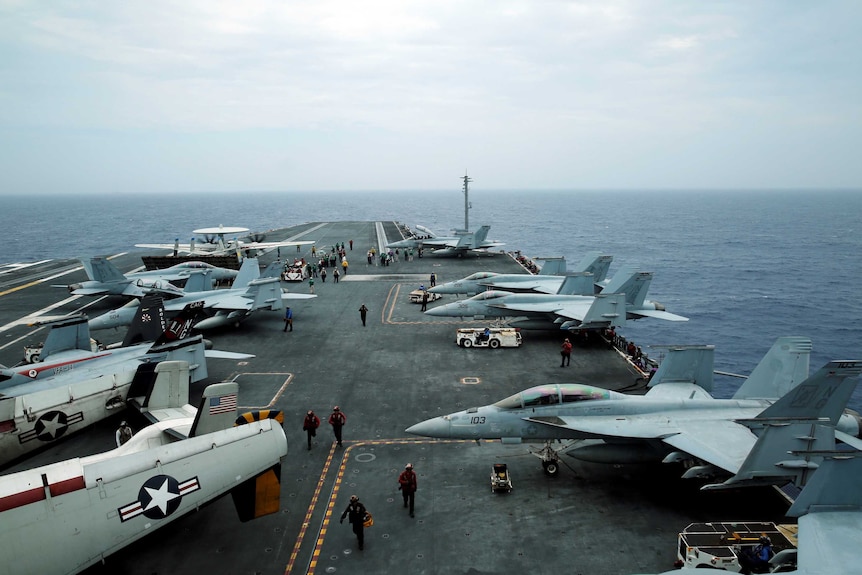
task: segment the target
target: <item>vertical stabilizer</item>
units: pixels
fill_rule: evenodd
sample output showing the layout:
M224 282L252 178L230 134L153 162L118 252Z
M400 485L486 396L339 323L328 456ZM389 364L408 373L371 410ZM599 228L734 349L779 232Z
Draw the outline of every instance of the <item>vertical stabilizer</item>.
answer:
M208 375L205 351L205 345L201 334L196 336L162 344L156 343L148 350L147 355L150 361L188 361L192 383L205 379Z
M270 278L275 277L280 278L281 274L283 270L283 263L277 260L269 264L260 274L260 278Z
M232 427L237 416L237 406L238 386L237 382L225 382L208 386L204 391L189 437L199 436Z
M690 345L670 348L661 364L649 382L650 388L666 383L687 383L694 384L711 393L713 386L714 352L714 346L708 345Z
M106 283L123 281L128 280L123 273L104 257L92 257L89 261L81 260L89 278L94 281L102 282Z
M540 270L539 274L544 276L547 275L562 275L566 273L566 261L564 256L562 257L538 258L534 258L543 262L544 262Z
M472 235L472 246L468 246L474 249L480 248L485 241L490 230L490 226L486 225L476 230Z
M789 391L761 413L757 418L822 418L828 420L830 425L836 426L857 384L856 376L862 373L862 361L831 361L813 375Z
M185 361L162 361L155 365L149 364L144 364L138 369L129 392L129 399L134 399L139 410L143 412L182 407L189 402L189 385L190 381L189 368L189 363Z
M141 299L122 344L123 347L143 342L154 342L161 336L166 326L166 321L162 296L148 294Z
M189 337L192 329L197 321L204 315L204 306L205 302L202 300L186 304L182 310L175 316L171 320L164 323L164 327L155 341L156 346L185 339Z
M233 288L247 287L250 283L252 281L260 278L260 270L257 258L245 258L232 285Z
M591 273L583 272L569 272L565 277L557 292L558 295L585 295L592 296L594 293L594 286L595 278Z
M92 351L90 340L90 334L87 316L78 316L52 324L44 343L39 357L43 362L52 355L63 351L76 350Z
M732 398L736 399L757 398L778 398L783 396L790 390L808 377L810 356L812 346L810 338L795 336L785 336L778 339Z
M594 282L598 283L603 282L606 278L611 264L613 260L613 256L609 255L604 255L599 252L592 252L585 255L583 259L576 266L573 271L579 271L592 273L594 277Z

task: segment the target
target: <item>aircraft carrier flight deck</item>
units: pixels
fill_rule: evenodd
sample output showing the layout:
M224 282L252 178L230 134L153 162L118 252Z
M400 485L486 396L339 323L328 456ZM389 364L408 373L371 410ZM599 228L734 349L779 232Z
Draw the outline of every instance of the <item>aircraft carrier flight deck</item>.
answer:
M314 240L318 251L345 242L349 271L339 282L315 280L316 299L288 302L294 313L293 332L283 332L282 312L259 311L239 326L205 332L217 349L256 354L248 360L210 359L208 380L191 384L193 405L208 383L238 381L240 408L282 409L289 450L281 466L281 511L241 524L228 496L168 524L84 572L88 574L382 574L394 571L412 574L600 574L655 573L673 568L677 533L692 521L779 520L787 506L769 489L700 492L697 481L682 481L676 465L593 465L563 455L561 472L552 478L543 473L540 460L528 452L542 445L424 439L404 432L419 421L475 406L489 404L537 384L579 382L622 391L630 390L640 375L620 352L602 343L575 346L570 367L560 368L559 348L565 333L523 330L523 346L505 349L464 349L455 345L455 329L487 323L425 316L408 295L436 273L438 284L481 271L527 273L510 255L501 251L450 258L427 256L385 266L367 264L366 251L403 237L395 222L311 222L267 233L267 240ZM45 328L28 325L39 319L82 311L92 317L119 306L121 299L75 297L51 284L69 284L86 279L79 262L54 260L0 273L0 363L11 366L21 360L24 346L44 340ZM8 468L3 473L112 449L118 422L125 417L136 431L146 423L129 409ZM354 493L375 517L360 552L349 524L338 520ZM396 477L410 461L419 477L414 518L403 507ZM336 404L347 415L343 446L336 446L326 419ZM510 493L493 492L489 479L494 463L506 463L513 487ZM311 245L264 254L260 263L311 256ZM140 268L143 252L134 251L109 257L124 273ZM323 420L310 451L301 422L309 409ZM104 343L122 340L124 330L93 333ZM281 283L290 292L309 293L308 281ZM367 326L361 325L359 307L368 307ZM429 307L454 301L457 296L445 295Z

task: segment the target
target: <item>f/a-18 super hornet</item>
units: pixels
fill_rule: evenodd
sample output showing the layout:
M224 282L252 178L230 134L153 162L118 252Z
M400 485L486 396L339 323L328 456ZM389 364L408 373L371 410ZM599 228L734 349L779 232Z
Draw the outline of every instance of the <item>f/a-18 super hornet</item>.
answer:
M80 260L89 280L80 283L52 286L66 288L74 295L92 296L115 295L129 297L142 297L150 287L164 287L171 282L187 280L191 274L202 271L208 271L210 281L215 282L232 280L237 274L236 270L217 267L204 262L185 262L163 269L124 274L105 257L95 257Z
M757 439L748 421L792 415L799 406L816 405L832 410L829 415L843 432L855 437L860 435L860 417L854 412L843 412L852 389L846 394L834 393L837 385L842 379L859 376L862 361L833 361L809 378L808 367L811 345L807 338L785 337L779 339L731 399L715 399L710 394L713 378L713 346L684 346L671 349L650 382L650 390L644 396L626 395L586 384L572 383L551 384L534 387L487 406L477 407L421 422L407 429L409 433L436 438L501 439L505 444L531 440L575 440L565 448L568 454L582 460L605 463L689 462L685 477L736 474ZM548 473L556 472L558 457L549 444L540 454Z
M282 310L286 300L300 300L316 298L314 294L287 293L282 290L279 275L281 264L275 261L261 274L257 258L246 258L231 288L199 291L182 290L181 295L164 301L165 312L170 316L179 312L187 305L192 304L198 305L203 313L203 319L196 320L194 328L200 330L211 329L226 326L237 326L256 311L263 310ZM136 312L137 302L132 301L120 308L113 310L91 320L89 324L91 330L98 330L127 325ZM197 285L201 283L193 277L188 281ZM153 287L152 292L164 293ZM173 290L165 295L176 295Z
M485 225L473 232L459 231L451 236L437 236L430 230L421 226L415 226L426 235L388 243L386 247L391 249L418 248L431 250L430 254L444 256L459 256L473 250L484 250L505 245L503 243L486 239L491 226Z
M237 417L238 384L233 382L208 385L197 408L176 402L184 397L177 391L188 386L188 363L171 361L157 365L152 383L140 400L156 423L142 429L119 447L110 451L0 476L0 575L76 574L99 562L110 561L110 555L229 492L242 522L279 511L280 502L280 460L287 452L286 438L276 412Z
M462 294L475 295L490 290L498 290L516 293L535 293L558 294L567 273L592 273L592 281L586 285L586 292L576 295L592 295L600 291L614 256L593 252L588 254L571 270L559 270L556 265L547 265L542 267L539 274L505 274L483 271L474 273L464 278L440 284L430 288L429 292L443 294ZM549 260L548 264L556 263Z
M518 318L507 322L510 326L525 329L560 329L569 330L617 327L624 325L626 320L648 317L670 321L688 321L685 317L668 312L663 305L657 302L646 300L646 295L653 276L651 272L629 270L622 274L618 272L599 295L573 295L592 288L594 283L591 274L571 274L566 276L556 294L530 293L514 293L501 290L490 290L466 299L435 307L426 311L426 315L445 317L464 317L476 319L499 318Z

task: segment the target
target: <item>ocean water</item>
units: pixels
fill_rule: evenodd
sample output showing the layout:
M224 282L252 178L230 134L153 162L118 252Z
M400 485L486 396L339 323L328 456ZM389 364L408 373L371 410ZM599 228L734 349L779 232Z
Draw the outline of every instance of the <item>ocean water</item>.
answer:
M473 189L470 194L469 228L491 224L489 238L505 242L507 250L519 250L527 256L564 256L573 265L587 252L598 250L614 256L611 273L627 263L655 273L647 298L663 303L669 311L691 318L686 324L646 319L630 323L620 332L650 355L659 356L661 344L715 344L716 369L747 375L780 335L800 335L813 338L812 372L831 359L862 359L862 300L859 289L862 271L862 193L831 191L492 191ZM188 241L194 228L223 224L263 231L312 221L395 220L411 225L422 224L440 234L464 225L464 197L457 186L453 190L385 192L319 192L89 196L5 197L0 201L0 220L6 241L0 263L109 254L134 250L134 243ZM718 377L715 396L730 397L739 380ZM857 390L850 406L862 411L862 391Z

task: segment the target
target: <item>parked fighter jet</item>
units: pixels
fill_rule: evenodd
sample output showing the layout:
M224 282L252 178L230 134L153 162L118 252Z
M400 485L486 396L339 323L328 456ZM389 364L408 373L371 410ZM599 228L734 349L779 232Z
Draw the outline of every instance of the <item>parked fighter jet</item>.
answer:
M426 228L416 226L427 235L421 238L410 238L394 242L388 243L386 248L417 248L430 249L432 254L437 255L460 256L471 250L482 250L506 245L499 242L486 240L490 226L483 226L474 232L459 232L452 236L438 236Z
M494 272L477 272L462 279L436 285L428 290L433 293L446 294L465 294L476 295L488 290L500 290L515 293L535 293L558 294L565 279L566 272L550 274L543 267L540 274L502 274ZM593 252L586 255L570 272L580 272L592 274L595 287L590 285L586 293L575 295L593 295L601 290L600 284L605 280L613 256Z
M181 247L177 238L173 244L136 244L135 247L143 248L173 250L175 255L181 253L193 255L229 255L235 253L241 258L243 254L247 256L259 256L276 249L284 247L310 245L316 243L312 241L293 241L263 242L260 234L254 234L249 241L240 240L237 236L247 234L250 229L243 227L228 227L220 226L193 230L203 241L196 243L195 238L191 238L188 249ZM225 235L234 237L226 240Z
M196 303L202 306L206 318L197 321L194 325L194 329L203 330L232 325L237 326L254 312L261 309L276 310L283 309L285 300L311 299L318 296L310 294L284 293L281 288L279 275L281 263L273 262L262 275L256 258L246 258L243 263L231 289L196 291L184 290L181 296L165 301L165 309L168 314L175 314L188 304ZM137 303L131 302L124 306L106 313L89 321L90 330L98 330L127 325L135 313Z
M142 297L148 288L157 287L169 288L169 282L188 279L191 274L204 270L210 271L209 277L212 282L230 280L236 277L238 271L225 268L219 268L203 262L186 262L164 269L123 274L120 270L104 257L95 257L80 260L89 280L75 284L51 286L66 288L74 295L98 296L96 295L118 295L132 297Z
M567 453L577 458L600 463L694 462L683 477L694 477L722 473L736 474L757 438L741 420L786 416L802 405L837 402L842 410L849 395L834 394L836 384L845 378L858 376L862 362L832 362L807 380L810 339L784 336L778 340L732 399L715 399L708 393L712 386L714 349L710 346L688 346L671 349L650 382L651 389L643 396L631 396L584 384L551 384L532 388L488 406L474 408L421 422L407 429L409 433L438 438L501 439L505 443L518 443L524 440L576 440ZM841 415L838 428L858 437L860 426L859 415L854 412ZM558 470L556 453L549 445L541 453L546 471L553 474Z
M284 432L276 419L236 418L237 383L223 383L207 386L198 408L170 403L171 391L182 378L188 386L187 362L165 362L156 367L155 382L148 395L151 411L166 406L165 418L141 430L122 446L104 453L69 460L0 477L0 575L76 574L150 533L230 492L242 522L278 511L280 494L280 460L288 451ZM248 424L234 426L235 420Z
M618 272L598 296L574 295L569 294L582 293L586 284L593 284L592 280L585 276L567 275L557 294L520 293L492 290L461 300L426 310L425 315L451 317L470 317L477 319L508 317L522 317L526 318L509 322L509 326L524 329L565 329L570 330L607 327L624 325L625 320L649 317L671 321L687 321L688 318L667 312L662 304L644 299L653 276L651 272L630 271L622 275ZM624 305L615 306L613 311L604 310L600 316L594 312L594 306L607 308L616 294L624 297ZM602 298L611 298L604 302L598 301Z
M143 298L141 305L137 306L130 327L121 343L103 346L91 339L87 316L79 315L53 322L42 346L31 353L29 360L10 368L0 367L0 392L8 395L7 389L34 381L63 376L65 384L80 379L98 377L115 364L126 364L132 371L137 363L160 361L163 354L159 351L167 344L188 338L192 327L202 312L202 304L187 304L169 323L165 318L165 312L161 297L149 295ZM240 359L254 356L216 350L205 350L206 357ZM196 364L191 368L195 377L198 368Z
M0 385L0 465L17 458L78 431L124 408L132 383L150 378L154 368L164 361L183 360L189 362L192 383L208 377L207 358L246 359L254 355L206 349L202 336L186 337L193 317L191 312L185 312L166 327L162 335L154 342L96 352L74 349L51 354L45 361L22 368L3 369ZM86 333L86 316L55 328L64 333ZM78 357L54 361L50 357L64 357L69 353ZM49 335L45 342L64 339L62 335L53 338ZM148 307L142 307L141 314L147 313ZM89 341L89 337L78 339Z

